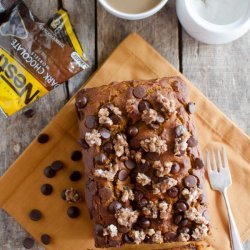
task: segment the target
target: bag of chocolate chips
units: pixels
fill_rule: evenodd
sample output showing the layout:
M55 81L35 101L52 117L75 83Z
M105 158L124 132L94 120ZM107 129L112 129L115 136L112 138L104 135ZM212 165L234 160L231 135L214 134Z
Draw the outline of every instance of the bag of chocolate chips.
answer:
M71 31L67 42L58 38L53 31L55 26L56 20L54 16L49 26L41 22L27 7L22 0L0 0L0 109L6 116L10 116L24 107L38 99L79 72L89 67L88 63L83 53L80 45L76 37ZM67 30L69 30L69 20L60 25L62 29L67 24Z

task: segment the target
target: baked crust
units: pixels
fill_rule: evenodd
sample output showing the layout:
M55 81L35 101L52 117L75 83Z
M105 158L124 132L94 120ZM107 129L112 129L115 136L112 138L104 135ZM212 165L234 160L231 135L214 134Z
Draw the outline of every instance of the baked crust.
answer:
M209 233L209 222L207 216L207 204L203 190L204 176L204 166L200 149L198 144L197 133L192 116L196 105L190 102L186 85L179 77L165 78L150 80L116 82L96 88L83 89L76 95L76 108L79 120L80 136L80 143L83 148L83 160L85 168L85 198L89 213L94 223L94 234L96 247L116 247L126 243L131 244L189 241L200 241Z

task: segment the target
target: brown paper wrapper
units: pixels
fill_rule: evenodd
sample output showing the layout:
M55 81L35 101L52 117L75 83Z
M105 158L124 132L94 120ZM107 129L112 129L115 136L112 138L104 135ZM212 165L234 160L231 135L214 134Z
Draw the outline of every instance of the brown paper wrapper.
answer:
M95 249L92 231L93 227L84 202L78 205L81 210L81 216L76 219L71 219L67 216L66 212L69 205L61 199L60 194L65 187L73 187L83 190L84 184L80 181L72 184L69 179L69 174L74 170L83 170L82 162L72 162L70 158L71 152L80 148L77 142L79 135L77 121L74 106L74 99L71 99L44 130L50 137L50 141L45 144L40 144L35 140L0 179L0 206L13 217L30 233L39 241L41 234L46 233L52 236L52 243L46 249L71 250ZM191 100L196 102L197 111L195 116L199 134L199 139L203 150L208 147L220 147L224 145L228 153L230 167L233 181L233 185L229 190L229 197L236 223L243 241L250 238L250 207L249 196L250 184L249 180L250 172L249 164L250 158L250 139L238 128L213 104L183 76L140 37L136 34L130 34L118 47L87 83L87 87L99 86L114 81L120 81L134 79L149 79L167 76L173 76L177 75L183 78L188 84ZM208 181L205 186L207 192L212 230L203 247L205 249L230 250L230 243L226 210L222 196L218 193L211 190ZM56 177L49 179L43 175L43 169L57 159L63 160L66 168L58 172ZM186 244L184 243L172 244L133 246L128 244L120 249L168 249ZM34 208L42 210L43 218L35 223L28 218L29 211ZM49 196L43 196L40 192L40 186L45 183L51 183L55 191Z

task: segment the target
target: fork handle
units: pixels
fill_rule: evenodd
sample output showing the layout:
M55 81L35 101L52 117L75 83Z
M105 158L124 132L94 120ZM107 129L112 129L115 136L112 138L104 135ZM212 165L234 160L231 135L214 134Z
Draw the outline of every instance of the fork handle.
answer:
M230 231L231 241L232 250L244 250L237 228L236 224L235 223L231 209L228 198L227 193L227 189L223 190L222 194L225 201L228 215L229 221L229 227Z

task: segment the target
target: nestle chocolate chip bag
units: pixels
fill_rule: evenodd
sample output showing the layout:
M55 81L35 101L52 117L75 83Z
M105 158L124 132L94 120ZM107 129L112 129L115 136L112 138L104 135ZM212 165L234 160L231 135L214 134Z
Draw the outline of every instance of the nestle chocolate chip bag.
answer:
M58 39L57 37L45 24L38 20L21 0L0 0L0 107L7 116L11 115L44 95L49 91L61 84L77 73L88 67L87 61L82 58L71 46Z

